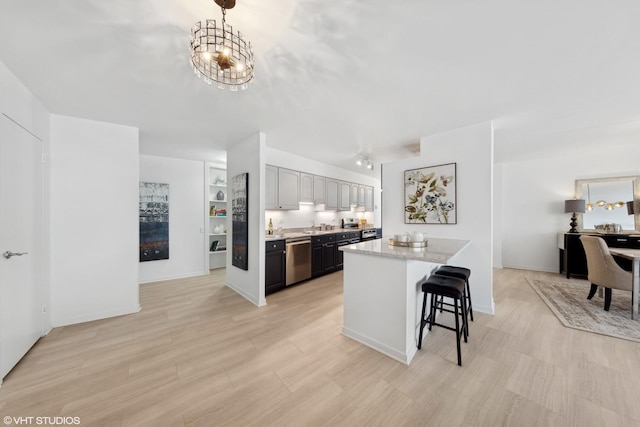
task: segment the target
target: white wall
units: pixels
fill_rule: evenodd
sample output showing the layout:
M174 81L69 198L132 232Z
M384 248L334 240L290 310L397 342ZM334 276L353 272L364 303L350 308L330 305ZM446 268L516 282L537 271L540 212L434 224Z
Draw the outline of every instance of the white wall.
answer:
M502 240L503 220L502 216L503 212L503 175L502 164L494 164L493 198L493 268L503 268L502 255Z
M446 238L470 240L471 244L456 258L456 264L472 269L471 284L474 310L493 313L494 307L492 289L492 236L493 146L493 128L491 123L487 122L454 130L446 133L421 138L421 153L419 157L384 164L382 187L384 192L383 209L383 228L385 237L398 233L419 230L427 233L428 237ZM404 171L412 169L441 164L456 163L457 171L457 225L430 225L404 224Z
M380 226L381 222L381 207L380 179L375 178L313 160L300 156L275 149L270 147L266 147L266 164L337 179L344 181L367 185L374 187L374 212L356 212L354 208L349 211L316 211L314 205L301 205L300 210L273 210L265 211L264 221L268 224L269 218L273 219L274 228L281 223L284 228L310 227L313 220L316 226L322 223L339 226L342 218L360 218L365 217L369 223Z
M231 183L234 176L245 172L249 174L248 193L249 228L248 267L246 271L232 265L232 244L233 234L232 227L228 227L226 282L228 286L258 306L266 305L266 300L264 295L265 267L264 239L265 227L264 221L264 170L265 134L259 133L237 144L233 144L227 151L227 182ZM230 204L227 212L232 212Z
M51 115L51 322L54 327L135 312L139 310L138 295L138 181L139 175L138 128L129 127L57 115Z
M208 270L203 255L205 240L204 224L205 206L205 185L204 162L145 155L140 155L140 182L152 182L169 184L169 259L165 260L139 262L139 279L141 283L207 274Z
M502 250L502 261L504 267L557 272L559 267L557 240L557 233L568 232L571 214L564 214L564 200L573 198L575 191L575 180L604 177L640 175L640 146L626 148L625 153L615 154L608 153L605 148L588 151L577 152L568 157L556 157L503 164Z
M50 151L50 113L46 108L11 72L4 63L0 62L0 113L26 130L42 142L43 152L48 160ZM35 232L41 235L40 246L31 256L37 256L36 263L40 266L38 279L39 283L34 297L37 306L46 305L50 307L50 288L49 277L50 263L49 240L50 236L49 211L50 189L49 184L50 180L49 161L42 164L42 181L43 212L40 213L42 220ZM51 328L50 313L48 312L42 315L42 329L43 335ZM0 325L0 335L6 335L11 325Z
M43 141L48 141L50 128L49 121L49 112L43 104L20 82L2 62L0 62L0 111L12 120L18 123L28 131Z

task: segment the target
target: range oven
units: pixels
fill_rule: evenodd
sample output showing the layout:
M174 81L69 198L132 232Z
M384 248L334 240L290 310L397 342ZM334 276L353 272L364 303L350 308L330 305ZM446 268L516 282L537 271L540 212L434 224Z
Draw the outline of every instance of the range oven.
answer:
M363 229L361 232L361 241L364 241L373 240L377 238L377 229L373 228L368 228L370 229Z

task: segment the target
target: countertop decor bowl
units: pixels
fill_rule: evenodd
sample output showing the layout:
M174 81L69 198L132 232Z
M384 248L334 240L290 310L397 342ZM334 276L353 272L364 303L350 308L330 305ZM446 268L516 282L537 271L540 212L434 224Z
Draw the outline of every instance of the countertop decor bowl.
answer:
M427 245L428 241L426 239L420 242L403 242L397 241L391 238L389 240L389 244L392 246L402 247L417 248L422 248L427 247Z

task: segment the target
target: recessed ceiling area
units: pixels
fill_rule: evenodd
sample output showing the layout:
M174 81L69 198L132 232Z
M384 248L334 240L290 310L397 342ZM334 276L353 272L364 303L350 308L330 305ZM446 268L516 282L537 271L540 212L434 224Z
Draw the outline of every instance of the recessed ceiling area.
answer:
M640 4L635 1L532 2L407 0L402 2L346 0L331 2L316 0L237 0L235 8L227 11L226 21L251 41L255 54L255 82L245 91L232 92L204 84L193 72L189 63L189 28L203 19L221 19L221 11L213 0L113 0L20 1L0 0L0 59L53 113L139 127L142 154L217 161L228 146L262 131L271 147L363 173L353 162L360 153L376 163L372 175L377 175L379 163L413 155L420 137L486 121L494 120L496 162L544 156L551 152L564 155L586 147L620 147L637 143L640 132L640 59Z

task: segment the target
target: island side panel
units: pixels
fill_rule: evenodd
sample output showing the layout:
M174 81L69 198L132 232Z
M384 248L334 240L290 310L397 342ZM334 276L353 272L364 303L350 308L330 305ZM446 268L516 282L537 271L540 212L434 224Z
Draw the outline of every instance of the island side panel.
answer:
M408 365L415 354L417 339L416 327L419 323L422 295L418 282L429 274L437 264L363 254L345 251L344 273L344 317L343 334Z
M344 289L344 317L343 334L391 357L404 363L408 363L405 344L406 330L406 261L404 260L345 252L343 277Z
M411 359L417 350L417 343L419 335L420 319L422 312L423 295L421 287L421 283L442 265L430 262L414 261L407 261L406 272L407 270L407 299L406 304L407 308L406 325L406 337L407 355L412 353ZM428 333L428 329L425 329L423 336L423 341ZM429 307L430 301L428 300L427 311Z

